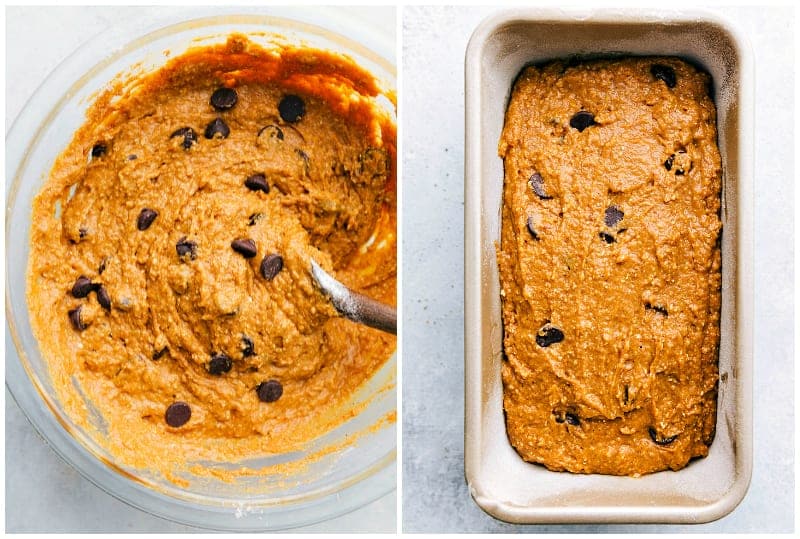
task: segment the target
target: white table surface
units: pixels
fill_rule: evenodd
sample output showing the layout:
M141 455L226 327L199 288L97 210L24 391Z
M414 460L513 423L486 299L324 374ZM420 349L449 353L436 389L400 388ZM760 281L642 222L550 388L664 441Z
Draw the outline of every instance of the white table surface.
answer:
M463 449L464 356L463 351L463 232L464 50L474 28L497 7L408 7L403 10L403 78L400 107L403 126L403 375L403 531L452 532L462 531L543 532L791 532L794 524L794 483L793 244L793 109L794 25L792 9L763 7L711 9L740 26L751 39L756 64L755 203L755 360L754 467L749 494L732 514L714 523L692 526L635 525L619 526L513 526L488 517L470 498L464 478Z
M127 505L106 493L85 479L51 450L27 420L6 388L5 397L6 471L6 532L194 532L202 530L161 519ZM142 14L140 7L68 7L6 8L6 132L30 95L61 60L90 38L120 21ZM397 527L397 495L395 491L358 510L326 522L293 530L299 532L394 532ZM394 42L396 16L393 8L341 8L347 15L362 18L365 24L375 25ZM143 9L162 11L165 15L181 11L192 17L193 10L188 8L159 7ZM13 344L6 337L6 354L15 354Z

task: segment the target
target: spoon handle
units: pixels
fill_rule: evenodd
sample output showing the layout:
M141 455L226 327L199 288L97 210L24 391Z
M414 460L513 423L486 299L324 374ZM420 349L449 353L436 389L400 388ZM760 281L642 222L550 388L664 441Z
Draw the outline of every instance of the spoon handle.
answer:
M396 309L352 290L337 281L312 260L312 274L323 293L330 298L333 305L341 315L355 322L396 335L397 331Z
M356 292L350 290L350 297L345 301L337 302L336 300L332 300L334 306L341 315L355 322L360 323L379 330L396 335L397 331L396 309L373 299Z

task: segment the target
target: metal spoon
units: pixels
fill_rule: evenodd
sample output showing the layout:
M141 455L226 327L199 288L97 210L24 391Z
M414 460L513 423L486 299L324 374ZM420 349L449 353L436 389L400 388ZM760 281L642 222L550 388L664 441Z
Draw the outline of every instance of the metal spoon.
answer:
M343 316L355 322L396 335L397 330L396 309L373 299L351 290L327 273L312 259L311 263L313 276L320 289L331 301L336 310Z

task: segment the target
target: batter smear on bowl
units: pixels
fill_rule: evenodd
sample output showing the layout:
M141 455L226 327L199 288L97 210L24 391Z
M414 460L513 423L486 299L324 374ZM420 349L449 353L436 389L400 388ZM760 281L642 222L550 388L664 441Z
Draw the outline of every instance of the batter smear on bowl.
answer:
M231 35L224 44L191 49L155 72L113 82L91 105L84 124L58 159L34 203L27 297L33 328L67 414L80 426L98 426L89 418L93 409L103 416L95 440L127 466L152 468L170 477L190 461L230 462L295 449L356 413L343 406L354 391L382 366L395 350L395 337L342 320L315 286L309 269L312 258L350 287L387 304L396 304L396 135L393 112L379 104L378 95L394 100L370 74L343 56L323 51L286 46L264 49L241 35Z
M716 113L709 94L710 76L677 58L629 58L580 62L556 62L525 68L514 86L499 147L505 171L499 263L501 285L505 359L502 368L507 429L510 443L526 461L543 464L551 470L633 476L686 466L692 458L706 456L715 433L720 309L720 157L716 142Z

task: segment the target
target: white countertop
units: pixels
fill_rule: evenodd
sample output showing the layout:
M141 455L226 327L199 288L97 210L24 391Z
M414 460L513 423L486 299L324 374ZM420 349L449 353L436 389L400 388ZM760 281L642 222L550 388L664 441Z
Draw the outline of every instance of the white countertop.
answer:
M51 450L27 420L6 388L5 397L6 461L6 514L5 529L9 532L184 532L201 530L161 519L132 507L109 495L85 479ZM6 132L30 95L61 60L90 38L120 21L141 15L143 10L159 10L165 14L184 12L189 18L196 12L189 8L164 7L152 8L74 6L66 7L6 8ZM293 530L301 532L395 532L397 492L393 492L360 509L329 521ZM340 12L363 20L365 24L374 24L394 42L396 21L394 8L340 8ZM16 354L6 329L6 354Z
M794 25L792 9L761 7L729 7L712 10L741 27L751 40L756 64L755 238L754 467L749 493L733 514L713 523L694 526L637 525L615 526L513 526L488 517L470 498L464 476L463 435L464 372L463 307L464 184L463 180L464 108L464 52L471 33L484 18L498 9L490 7L408 7L403 10L403 78L400 107L403 125L403 360L403 530L407 532L452 532L463 531L536 532L792 532L794 520L794 481L793 248L793 111Z

